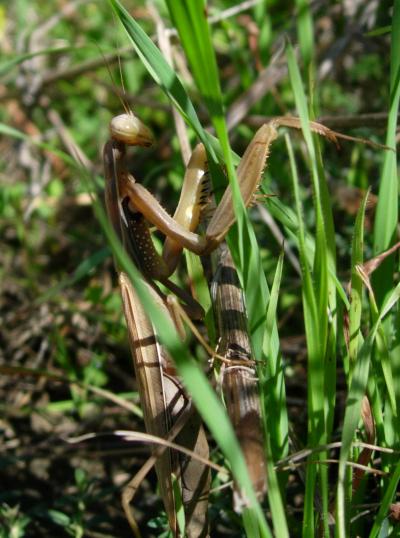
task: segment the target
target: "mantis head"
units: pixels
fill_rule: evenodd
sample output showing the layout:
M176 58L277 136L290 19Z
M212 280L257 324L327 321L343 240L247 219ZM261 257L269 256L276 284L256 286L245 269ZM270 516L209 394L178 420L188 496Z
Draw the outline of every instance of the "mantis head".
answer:
M154 139L150 129L144 125L144 123L131 112L115 116L110 123L110 133L112 138L128 145L137 145L147 147L152 145Z

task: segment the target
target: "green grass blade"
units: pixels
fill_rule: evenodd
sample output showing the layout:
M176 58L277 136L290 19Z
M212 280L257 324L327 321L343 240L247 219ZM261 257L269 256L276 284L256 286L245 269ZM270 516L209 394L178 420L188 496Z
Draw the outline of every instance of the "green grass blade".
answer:
M302 59L307 69L310 64L314 56L314 36L312 14L311 15L310 2L307 0L296 0L297 9L298 11L297 24L297 28Z
M384 161L382 170L374 229L374 250L375 254L381 253L391 245L394 241L398 220L398 198L399 192L397 172L397 160L396 151L385 151ZM400 97L400 0L395 0L392 24L391 48L390 95L390 101L386 140L385 144L392 148L396 148L396 128ZM385 295L391 287L394 263L394 257L390 256L376 272L373 280L377 291L378 303L380 303Z
M346 475L346 463L348 459L353 438L360 419L360 415L362 399L366 391L372 351L377 332L383 319L400 298L400 284L398 284L388 298L379 314L379 316L359 351L353 373L347 400L342 435L342 443L340 453L338 475L337 502L337 536L340 538L346 538L348 534L346 512L346 501L345 494L347 486Z
M52 144L39 141L27 135L21 131L0 122L0 134L28 142L40 148L48 151L60 158L63 162L72 167L76 169L77 167L76 163L72 157L63 151L59 149Z
M172 481L174 496L175 504L175 508L177 519L178 527L180 532L182 536L184 536L185 526L186 528L184 506L183 502L182 497L181 487L177 478L175 475L172 475Z
M41 303L47 301L57 295L66 288L72 286L85 277L96 267L102 263L110 254L110 250L108 247L104 247L87 258L82 261L75 270L72 275L66 278L51 288L39 297L36 302Z
M286 401L282 359L280 353L276 353L273 347L273 341L274 327L276 320L280 286L283 268L283 253L281 253L276 269L268 305L266 320L266 328L264 336L263 348L265 356L270 358L267 362L266 368L260 369L261 380L263 387L264 407L266 411L267 423L265 428L269 435L272 448L272 453L275 461L280 459L286 456L288 452L288 421L286 413L277 413L276 410L281 406L285 406Z
M310 443L312 447L317 442L311 439L315 434L315 410L319 409L319 417L322 413L320 402L316 402L315 398L320 396L323 389L323 385L318 368L319 347L312 335L318 335L319 328L317 323L318 309L312 282L312 277L306 254L304 222L299 187L299 180L290 138L286 135L286 140L291 168L298 225L297 235L302 275L302 293L305 331L307 336L308 362L309 368L308 405L308 428ZM307 465L306 492L304 504L303 531L303 536L314 536L314 491L316 476L316 469L315 464Z
M296 215L292 208L286 205L277 198L270 198L268 201L268 209L272 216L278 220L286 230L289 237L297 243L298 220ZM346 308L349 310L350 304L343 286L335 274L329 267L329 274L335 286L336 291ZM306 259L311 267L314 256L315 248L315 242L310 233L305 232Z
M258 525L255 519L251 510L244 508L242 516L243 526L247 537L261 538Z
M396 466L390 477L390 481L388 485L385 490L385 493L380 505L379 510L368 538L375 538L378 536L383 536L380 533L384 520L388 517L388 513L390 508L390 505L396 493L398 483L400 479L400 461Z
M276 412L279 408L286 407L286 399L282 360L281 354L273 354L271 337L276 320L276 316L279 297L279 292L283 269L284 252L282 251L278 260L267 311L266 328L263 347L265 356L274 358L268 361L266 367L259 369L261 388L261 394L263 406L266 411L266 421L264 429L267 433L266 438L267 469L268 487L267 491L275 535L283 537L289 536L283 503L277 475L274 468L273 462L288 455L288 420L286 412Z
M349 316L349 333L350 337L349 346L349 353L348 353L350 365L348 367L350 371L355 362L359 348L362 342L360 339L360 328L362 309L362 293L363 287L362 280L355 266L363 264L364 236L364 232L365 212L369 194L369 189L364 197L357 214L352 245L351 268L351 296Z
M199 0L195 2L188 2L180 0L166 0L167 5L173 22L178 31L180 38L191 68L197 87L201 93L212 119L224 117L222 98L218 70L207 17L207 9L205 0Z

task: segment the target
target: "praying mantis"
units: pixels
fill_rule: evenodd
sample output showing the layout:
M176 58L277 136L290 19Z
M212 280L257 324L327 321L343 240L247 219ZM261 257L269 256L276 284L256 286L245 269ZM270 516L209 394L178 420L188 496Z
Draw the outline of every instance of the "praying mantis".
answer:
M172 218L152 194L128 172L125 163L126 146L150 146L154 141L150 131L132 112L113 118L110 124L110 139L104 147L105 193L107 213L116 233L142 275L150 294L165 316L171 318L179 331L178 317L168 298L158 289L157 280L185 302L184 308L191 318L200 319L204 311L189 294L171 281L170 277L176 268L184 247L198 255L210 254L224 239L235 220L235 214L231 188L227 187L203 235L196 233L204 209L210 197L206 176L207 156L203 144L196 146L189 161L184 178L180 199L175 213ZM166 439L174 423L189 409L191 404L175 371L173 362L157 340L157 334L127 275L119 269L119 282L146 428L149 433ZM206 465L194 459L182 459L166 449L155 463L161 493L173 536L180 536L175 508L176 501L173 487L172 474L180 479L182 497L186 519L185 533L189 538L208 536L207 499L210 482L210 473ZM277 117L259 128L244 153L237 168L237 176L240 192L246 207L252 203L261 179L272 143L277 138L279 126L300 128L300 119L292 117ZM176 439L204 459L208 459L208 446L206 436L198 415L193 412L180 431ZM154 226L166 236L162 254L157 253L151 237L150 226ZM315 122L309 122L312 130L336 142L336 133Z

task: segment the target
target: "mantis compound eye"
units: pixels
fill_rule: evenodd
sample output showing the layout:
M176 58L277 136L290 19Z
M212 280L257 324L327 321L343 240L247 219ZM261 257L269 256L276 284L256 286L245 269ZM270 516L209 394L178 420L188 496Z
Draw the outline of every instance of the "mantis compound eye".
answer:
M128 145L151 146L153 142L153 136L149 128L145 126L143 122L132 113L126 113L117 116L112 119L110 123L110 133L112 138Z

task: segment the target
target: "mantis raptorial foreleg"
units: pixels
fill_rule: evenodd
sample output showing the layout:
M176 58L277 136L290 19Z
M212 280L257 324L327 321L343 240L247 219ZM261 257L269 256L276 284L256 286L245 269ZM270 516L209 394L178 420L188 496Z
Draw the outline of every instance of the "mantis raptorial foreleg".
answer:
M120 200L129 199L129 209L133 212L141 215L145 221L152 224L168 238L162 258L152 256L152 277L160 280L167 279L176 266L176 258L182 248L186 248L199 255L209 254L221 243L235 220L231 188L227 188L208 225L204 237L194 232L199 221L205 188L203 178L204 170L206 166L206 156L203 146L199 145L195 150L189 163L180 202L174 217L170 216L151 193L125 170L118 175L119 181L118 185ZM269 153L271 144L278 137L278 128L283 126L301 129L300 118L288 117L278 117L265 124L257 131L242 157L237 170L238 183L245 206L250 205L258 188ZM121 149L123 145L150 145L152 141L147 128L132 114L124 114L113 120L110 129L113 139L118 140ZM311 130L336 142L341 135L316 122L310 122ZM106 145L105 160L108 151Z

